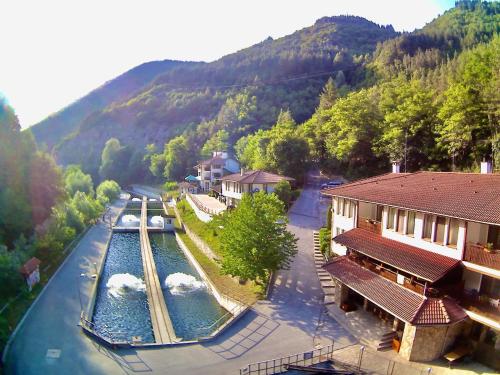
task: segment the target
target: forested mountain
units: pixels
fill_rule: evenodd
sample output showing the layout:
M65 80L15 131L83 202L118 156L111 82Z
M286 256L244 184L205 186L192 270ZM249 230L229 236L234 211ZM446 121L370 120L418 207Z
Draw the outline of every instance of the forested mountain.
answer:
M201 122L215 120L226 121L224 113L235 103L254 108L245 117L241 117L234 136L236 138L258 128L268 128L274 124L281 108L289 108L298 121L306 120L313 113L318 101L318 95L329 76L334 74L340 87L347 91L364 80L363 66L378 43L398 35L391 27L380 26L359 17L340 16L320 19L314 25L277 40L268 39L254 46L224 57L210 64L180 65L159 76L150 84L145 81L142 90L114 90L127 99L119 100L113 97L101 111L83 111L78 108L79 117L65 115L74 111L74 105L35 126L34 133L38 142L56 144L55 153L58 161L64 164L77 163L95 175L100 162L101 152L107 139L115 137L125 146L134 147L129 152L138 159L144 154L144 147L151 142L161 147L166 141L188 129L195 129ZM205 140L221 127L213 124L205 127ZM74 118L84 118L79 124ZM89 101L87 96L79 102Z
M196 63L190 63L177 61L166 60L162 61L155 61L142 64L128 71L114 79L104 84L76 102L63 109L30 128L39 144L45 144L50 148L76 129L81 122L88 116L94 112L99 111L115 101L120 101L131 95L144 86L148 84L157 76L171 69L180 65L193 65Z
M492 158L500 165L499 93L500 51L500 7L498 2L467 0L457 2L456 6L415 32L398 34L389 26L379 26L360 17L342 16L319 19L314 25L277 40L268 39L256 45L207 64L180 65L157 77L125 100L113 102L85 119L70 136L60 140L54 150L57 158L62 164L77 163L94 176L118 179L121 184L148 178L148 168L156 178L174 180L183 178L198 160L216 149L233 149L245 168L259 168L293 176L300 181L304 171L312 162L324 170L354 176L372 175L387 170L390 160L401 160L408 171L422 169L451 169L473 170L482 158ZM113 170L128 172L119 176L109 175Z

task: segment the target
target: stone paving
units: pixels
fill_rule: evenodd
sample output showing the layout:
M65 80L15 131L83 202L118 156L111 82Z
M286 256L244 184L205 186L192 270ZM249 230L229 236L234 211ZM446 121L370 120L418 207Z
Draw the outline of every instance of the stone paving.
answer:
M212 212L219 213L224 211L227 209L226 205L225 205L217 199L213 197L211 197L205 194L196 194L192 196L199 201L201 205L202 205Z

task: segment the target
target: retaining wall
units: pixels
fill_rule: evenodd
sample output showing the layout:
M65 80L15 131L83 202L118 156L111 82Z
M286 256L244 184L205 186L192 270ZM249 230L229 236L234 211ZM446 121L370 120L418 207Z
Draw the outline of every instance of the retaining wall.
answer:
M174 206L174 211L181 227L182 227L188 236L203 253L208 257L213 260L218 260L220 259L206 243L206 242L202 240L199 236L188 228L183 222L176 206Z

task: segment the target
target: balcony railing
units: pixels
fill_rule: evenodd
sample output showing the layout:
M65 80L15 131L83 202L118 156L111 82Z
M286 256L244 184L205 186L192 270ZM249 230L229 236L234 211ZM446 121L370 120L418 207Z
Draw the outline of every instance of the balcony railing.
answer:
M500 250L486 250L484 245L471 243L467 243L465 248L464 261L466 261L498 270L500 270Z
M359 217L358 222L358 228L364 229L377 234L381 234L382 232L381 223L372 219L367 218Z
M466 309L496 321L500 320L500 303L498 298L490 298L490 296L482 294L474 294L465 292L462 296L460 304Z

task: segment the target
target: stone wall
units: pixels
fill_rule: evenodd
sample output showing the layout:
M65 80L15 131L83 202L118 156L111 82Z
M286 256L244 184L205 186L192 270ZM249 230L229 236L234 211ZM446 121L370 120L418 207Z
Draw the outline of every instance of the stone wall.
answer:
M453 325L417 326L406 323L404 331L400 350L399 354L405 359L413 361L431 361L440 357L450 349L453 345L457 336L461 333L463 327L463 323L457 323Z
M348 287L344 284L339 281L334 279L333 281L335 286L335 291L334 300L338 307L340 308L341 304L347 300L348 296Z
M180 215L176 206L174 206L174 211L176 215L177 220L178 220L180 225L184 230L188 236L201 251L208 257L214 260L219 260L219 259L209 246L195 233L188 228L182 221Z

